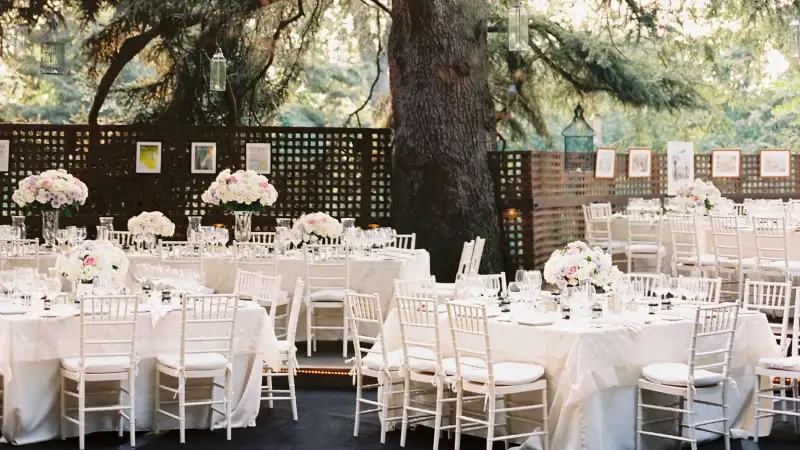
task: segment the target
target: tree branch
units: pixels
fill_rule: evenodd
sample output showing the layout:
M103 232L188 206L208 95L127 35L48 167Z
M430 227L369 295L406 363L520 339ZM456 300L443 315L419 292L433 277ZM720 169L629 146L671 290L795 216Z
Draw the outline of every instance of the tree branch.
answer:
M382 73L380 61L383 50L382 43L382 32L380 18L380 12L376 16L377 29L378 39L376 59L376 66L377 72L369 91L368 97L365 100L361 106L348 116L348 118L344 125L345 128L348 127L353 117L355 116L358 126L362 127L359 114L368 104L372 98L376 86L380 79Z
M283 31L290 25L298 20L305 15L303 3L303 0L297 0L298 10L297 14L287 19L280 21L273 34L272 40L270 44L269 55L264 67L259 71L258 75L254 77L249 88L253 89L259 80L261 80L265 75L274 62L275 54L277 50L277 45Z
M389 7L388 7L378 0L369 0L369 1L377 6L385 12L391 15L391 11ZM368 2L365 0L361 0L362 2L366 4Z

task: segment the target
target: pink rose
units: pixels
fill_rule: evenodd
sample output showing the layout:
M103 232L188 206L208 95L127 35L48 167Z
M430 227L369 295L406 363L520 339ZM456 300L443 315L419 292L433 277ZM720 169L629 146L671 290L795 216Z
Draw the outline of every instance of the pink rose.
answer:
M308 222L308 224L313 225L316 223L316 220L312 219L311 218Z
M261 183L260 184L260 185L262 188L267 189L269 185L267 182L263 182Z
M50 185L50 181L48 180L46 180L42 183L43 187L46 187Z
M96 260L94 257L90 256L89 256L84 259L84 266L95 266L96 264Z
M234 176L231 176L226 179L227 184L228 183L236 182L234 181L236 180Z
M320 221L322 223L326 223L327 221L327 219L323 217Z
M578 269L577 266L570 266L567 270L566 276L569 278L572 278L576 274Z

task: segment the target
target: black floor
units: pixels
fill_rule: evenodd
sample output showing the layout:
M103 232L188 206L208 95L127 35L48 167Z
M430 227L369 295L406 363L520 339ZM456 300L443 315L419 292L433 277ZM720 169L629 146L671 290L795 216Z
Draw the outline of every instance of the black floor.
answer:
M225 441L225 430L218 430L213 432L198 430L187 431L185 448L179 445L179 436L176 430L158 436L141 434L137 439L137 448L148 450L172 450L183 448L194 450L372 450L399 450L399 431L389 432L385 446L380 443L379 425L375 416L363 418L359 438L353 438L354 390L315 390L303 389L298 394L299 422L292 421L289 405L285 402L277 402L274 410L262 409L259 415L257 428L233 429L233 441ZM800 449L800 435L794 435L789 427L779 425L770 438L764 439L757 445L752 442L732 441L732 450L781 450ZM127 439L120 440L115 433L100 433L87 436L86 448L90 450L114 450L127 448ZM425 427L420 427L408 434L406 449L430 449L432 445L432 429ZM69 439L25 446L26 450L76 450L78 446L77 439ZM460 447L464 450L485 450L485 440L465 436ZM721 450L725 448L721 440L699 447L704 450ZM453 450L452 441L442 438L439 449L444 450ZM494 448L499 450L504 447L498 442Z

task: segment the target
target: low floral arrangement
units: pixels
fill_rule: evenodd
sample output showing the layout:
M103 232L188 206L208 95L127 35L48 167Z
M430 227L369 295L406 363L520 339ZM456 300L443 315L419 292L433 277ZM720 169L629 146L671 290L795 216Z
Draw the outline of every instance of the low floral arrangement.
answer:
M557 286L561 289L577 286L584 282L590 282L594 285L609 291L621 274L618 268L612 264L612 256L598 247L590 248L587 244L581 241L576 241L568 244L564 247L553 252L544 267L544 277L546 281Z
M70 208L79 206L84 204L88 196L88 187L77 178L62 169L45 171L37 175L31 175L20 181L12 196L13 201L19 206L30 210L41 211L54 211L63 210L66 216L71 216Z
M146 234L167 237L173 236L175 231L175 224L162 213L158 211L152 212L145 211L134 217L129 219L127 224L129 232L136 234Z
M222 205L226 210L235 211L265 212L277 201L278 193L274 186L269 183L268 179L252 170L245 171L240 169L233 174L229 168L219 173L216 179L202 195L202 201L212 205Z
M695 179L694 182L688 182L677 189L676 196L672 202L667 208L670 211L684 213L710 213L716 211L724 203L722 195L712 182L705 182L699 179Z
M342 224L336 219L327 214L320 212L303 215L294 221L292 231L301 234L303 243L316 244L323 238L335 239L341 237L343 230Z
M126 276L129 268L129 262L124 252L109 241L97 241L87 240L68 250L57 258L56 265L57 271L70 281L85 283L90 282L97 278L104 277L121 280Z

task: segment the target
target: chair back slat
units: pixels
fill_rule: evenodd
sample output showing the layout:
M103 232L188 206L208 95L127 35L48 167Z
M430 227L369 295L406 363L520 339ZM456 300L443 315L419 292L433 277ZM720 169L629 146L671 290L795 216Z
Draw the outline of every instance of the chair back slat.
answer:
M354 336L353 342L355 349L356 366L361 368L363 358L371 353L376 354L381 358L383 367L389 367L388 356L386 348L383 330L383 314L378 294L358 294L348 290L345 297L345 303ZM368 328L372 330L378 329L377 337L373 337L372 334L365 334L364 330Z
M486 304L476 304L471 302L457 301L449 301L447 305L448 321L455 352L457 377L461 380L463 370L487 370L487 384L494 385L494 371L486 309ZM486 367L474 366L467 358L478 358L486 363Z
M180 359L181 367L185 367L186 355L196 353L220 353L231 363L236 318L238 310L239 296L235 294L217 294L213 295L186 295L182 296L181 321L181 338Z
M275 232L251 232L250 243L265 244L274 244L275 238Z
M740 307L738 303L726 303L724 304L700 307L695 310L694 325L691 341L688 366L690 374L699 369L714 369L722 374L726 380L729 376L730 360Z
M304 282L301 277L298 277L295 284L294 291L290 307L289 319L287 326L287 334L286 338L288 343L288 348L293 349L296 338L297 326L299 318L300 310L303 301L304 289Z
M475 247L475 240L469 242L465 242L463 246L458 268L456 275L465 275L469 274L471 262Z
M438 298L437 297L435 276L427 278L419 279L394 280L394 295L399 296L435 299Z
M39 240L38 239L6 239L0 240L0 261L14 261L18 262L25 261L33 262L38 268L39 256Z
M779 274L788 277L790 271L790 267L788 257L789 253L788 244L789 240L788 229L785 218L783 217L764 215L754 215L751 217L755 238L757 263L759 271L766 274Z
M133 237L133 233L129 231L111 231L108 235L108 240L114 243L124 249L130 248L134 245Z
M269 275L278 275L279 261L275 243L263 243L253 242L245 243L236 241L233 246L233 260L237 267L250 271L257 271Z
M612 235L611 228L612 208L610 203L596 203L582 206L584 217L587 244L592 247L596 246L607 250L611 250L612 244Z
M119 296L89 296L83 297L80 303L80 360L85 362L85 358L100 356L130 356L132 364L136 356L136 335L139 297L130 295L123 295ZM113 327L115 331L113 340L108 338L108 327Z
M483 251L485 246L485 239L476 236L475 244L472 256L470 261L469 274L471 275L475 275L479 273L480 266L482 258Z
M389 247L392 247L411 250L416 249L416 232L411 234L397 234L395 241L389 244Z
M350 253L341 245L307 245L303 249L306 272L306 290L309 296L315 292L328 289L347 290L350 285Z
M431 359L419 354L414 358L430 361L436 365L438 373L442 368L442 358L439 322L438 303L436 299L396 295L395 298L399 321L404 358L404 365L409 368L409 347L419 347L431 350L435 353L435 358Z
M200 274L204 274L203 268L204 254L206 247L202 242L174 241L159 241L159 255L161 263L167 263L171 265L187 266L193 270L198 270Z
M781 320L781 324L780 328L773 328L773 333L777 339L783 356L788 356L789 342L788 338L790 319L792 316L791 294L792 286L791 282L774 282L756 281L747 279L745 283L743 298L743 309L761 312L774 318L780 315Z

